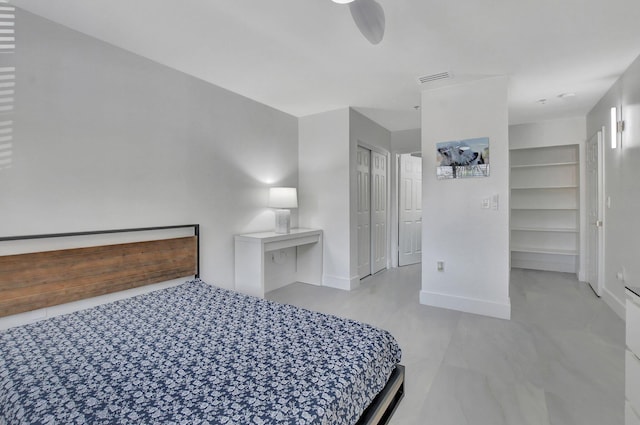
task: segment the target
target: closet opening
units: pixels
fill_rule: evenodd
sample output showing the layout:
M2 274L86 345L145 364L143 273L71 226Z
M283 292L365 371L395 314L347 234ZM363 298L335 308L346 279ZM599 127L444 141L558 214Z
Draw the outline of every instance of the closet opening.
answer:
M387 268L387 254L388 250L387 235L388 204L387 195L388 162L387 154L359 145L357 151L357 239L358 261L358 276L362 279Z

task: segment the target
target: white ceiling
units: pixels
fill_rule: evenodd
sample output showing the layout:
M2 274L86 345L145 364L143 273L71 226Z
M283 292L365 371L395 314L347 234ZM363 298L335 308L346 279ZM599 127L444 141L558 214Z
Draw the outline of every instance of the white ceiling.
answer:
M327 0L33 0L11 0L16 6L296 116L302 116L348 106L352 106L392 131L420 127L420 114L414 109L421 97L416 77L448 70L463 79L486 75L506 75L510 77L510 120L512 124L573 116L584 116L640 52L640 0L378 0L386 12L386 35L380 44L373 46L359 33L346 6ZM561 99L557 95L572 91L576 97ZM543 98L548 99L544 106L536 101Z

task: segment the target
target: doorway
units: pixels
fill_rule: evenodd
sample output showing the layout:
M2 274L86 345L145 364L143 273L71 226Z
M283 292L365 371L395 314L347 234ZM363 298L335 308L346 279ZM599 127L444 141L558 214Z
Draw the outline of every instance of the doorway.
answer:
M398 200L398 265L403 266L420 263L422 254L421 248L422 224L422 162L421 153L414 153L412 154L403 154L399 155L399 186L398 191L399 195Z
M587 177L586 204L587 202L587 224L588 228L587 233L587 280L598 297L602 295L604 255L603 248L604 237L603 218L604 213L603 174L603 163L604 127L588 140L586 149L587 159L586 165Z
M385 269L387 264L387 156L383 154L359 145L357 152L357 225L358 257L358 273L361 279Z

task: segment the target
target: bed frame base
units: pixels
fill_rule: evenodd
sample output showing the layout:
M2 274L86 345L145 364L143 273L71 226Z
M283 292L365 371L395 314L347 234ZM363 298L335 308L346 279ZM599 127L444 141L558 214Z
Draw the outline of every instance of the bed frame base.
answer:
M405 366L398 364L392 373L386 385L380 393L376 396L371 404L363 413L356 425L383 425L387 424L404 395L404 388Z

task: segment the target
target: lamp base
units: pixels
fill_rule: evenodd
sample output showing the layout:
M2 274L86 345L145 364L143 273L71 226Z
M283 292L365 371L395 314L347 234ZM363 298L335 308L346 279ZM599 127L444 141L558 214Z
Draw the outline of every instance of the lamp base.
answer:
M275 209L275 233L282 234L286 234L290 233L290 209Z

